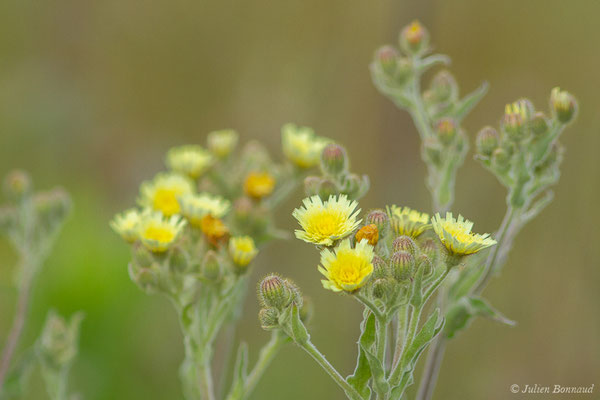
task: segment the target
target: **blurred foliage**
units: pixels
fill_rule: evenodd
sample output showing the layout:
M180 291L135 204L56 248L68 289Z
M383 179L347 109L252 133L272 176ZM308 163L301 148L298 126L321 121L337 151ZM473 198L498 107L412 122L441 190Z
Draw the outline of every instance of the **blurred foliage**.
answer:
M176 317L164 299L144 296L129 280L126 269L128 251L106 222L138 193L135 184L162 167L162 153L172 145L204 141L205 132L226 127L238 128L244 139L259 138L274 150L279 148L279 127L288 120L314 127L317 133L344 143L356 169L371 176L372 188L361 204L364 209L381 203L429 204L429 195L423 183L425 169L419 159L418 136L408 116L379 95L371 83L367 67L377 46L394 38L399 28L418 17L430 30L437 51L453 56L452 70L467 92L484 80L490 81L490 92L464 123L468 133L495 122L508 102L525 95L541 106L549 88L560 85L576 95L581 105L579 117L562 141L567 150L555 199L544 214L523 231L501 277L486 292L493 304L519 323L516 328L499 328L491 322L479 320L449 348L436 394L438 398L505 399L511 383L589 385L600 377L599 269L600 212L596 205L600 190L600 121L596 77L600 64L597 48L599 3L594 1L512 0L502 2L387 0L377 2L305 1L156 1L106 0L102 2L7 0L0 3L0 173L19 166L30 171L41 189L61 183L73 196L74 212L38 281L24 344L32 344L50 306L67 315L81 309L87 314L81 329L80 354L73 368L71 387L89 399L152 399L181 398L176 370L183 356ZM272 269L294 279L316 303L313 342L325 349L355 348L360 308L321 288L316 267L318 259L298 241L286 241L265 250L257 259L253 280ZM338 390L304 353L285 347L255 392L254 399L339 398ZM469 154L458 174L455 211L468 213L485 232L497 227L504 211L504 190ZM3 241L0 246L0 338L5 338L14 305L12 275L15 256ZM258 304L249 296L241 331L258 345L268 338L257 323ZM332 351L325 355L349 374L356 355ZM295 227L290 212L300 202L292 200L281 208L279 227ZM45 398L40 376L34 374L29 398ZM333 324L329 317L332 309L345 310ZM472 378L468 387L458 384L466 374ZM293 363L301 378L285 367Z

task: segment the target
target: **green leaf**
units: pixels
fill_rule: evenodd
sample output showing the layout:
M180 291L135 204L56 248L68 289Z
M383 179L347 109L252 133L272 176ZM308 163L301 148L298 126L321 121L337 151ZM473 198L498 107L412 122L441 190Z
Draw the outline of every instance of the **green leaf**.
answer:
M439 65L443 65L447 66L450 65L451 61L450 57L446 55L440 54L435 54L422 59L419 63L417 68L419 73L422 73L434 66Z
M389 390L389 385L385 376L385 369L383 365L381 360L378 359L376 355L369 350L361 346L362 350L366 357L370 368L373 379L374 385L378 393L387 393Z
M233 380L231 386L230 392L227 398L240 398L243 393L245 383L247 376L248 354L248 348L246 343L242 342L239 346L237 354L236 359L233 375Z
M453 338L459 332L466 328L476 316L483 316L508 325L513 326L515 322L507 318L496 310L483 299L478 297L463 297L462 299L451 306L446 315L447 322L444 333L447 338Z
M299 314L299 310L297 306L293 304L292 312L292 316L291 325L293 337L294 341L299 344L303 344L308 342L310 336L306 328L302 322Z
M368 383L371 377L371 371L367 357L365 353L362 349L364 347L370 350L375 342L376 336L376 321L373 313L366 309L364 313L365 315L361 325L361 333L358 344L358 351L357 364L353 374L347 377L347 382L355 388L364 398L369 399L371 395L371 391L368 385Z
M457 103L454 107L452 114L456 120L460 122L480 101L487 92L489 85L486 81L481 86L466 96Z
M412 291L410 302L415 308L418 308L421 304L423 300L422 291L423 280L424 272L425 268L419 268L413 282Z

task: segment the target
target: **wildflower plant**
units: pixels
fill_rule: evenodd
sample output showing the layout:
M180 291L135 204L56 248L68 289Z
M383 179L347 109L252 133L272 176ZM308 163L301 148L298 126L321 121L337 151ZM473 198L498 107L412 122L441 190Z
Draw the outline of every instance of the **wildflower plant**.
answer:
M4 193L7 201L0 208L0 232L8 237L18 256L18 262L15 277L17 296L16 308L12 325L2 351L0 362L0 399L17 399L25 395L30 373L36 364L40 365L49 398L53 400L66 400L70 394L67 387L69 369L77 354L78 329L82 318L82 313L76 313L68 324L54 311L49 311L47 322L36 344L25 349L20 354L16 354L27 320L30 301L33 293L35 279L42 267L71 209L71 198L61 187L45 191L34 191L31 179L27 173L17 170L9 173L4 180Z
M180 371L185 398L189 400L244 399L250 394L270 362L287 339L285 335L274 331L270 341L260 350L256 364L248 367L248 351L244 343L239 344L232 380L227 391L223 390L229 371L213 371L216 344L220 340L223 348L233 347L227 338L234 337L232 331L243 307L252 262L267 243L275 239L288 237L287 233L276 228L273 213L277 206L295 190L319 166L321 153L330 140L317 136L310 128L287 124L282 129L282 145L285 160L280 163L273 161L263 146L256 142L247 143L242 149L238 148L239 136L233 129L208 133L206 149L198 145L175 147L167 152L166 163L168 170L141 184L137 208L127 210L115 216L109 225L131 246L132 254L129 270L130 278L147 293L159 293L168 297L178 313L183 337L185 356ZM321 234L318 240L328 240Z
M569 93L558 88L553 89L550 96L550 115L537 111L528 99L520 99L507 105L499 128L485 127L477 134L475 158L507 188L506 214L497 232L491 236L470 234L472 224L451 214L442 215L452 207L456 174L468 150L467 136L460 124L487 91L487 83L462 99L458 94L457 82L445 69L435 74L427 90L421 90L421 79L424 72L435 66L449 63L449 57L436 54L430 55L429 34L421 24L415 21L401 31L400 38L400 51L391 46L385 46L377 51L371 70L374 84L382 94L389 98L400 108L407 110L411 115L422 141L422 157L428 168L427 185L431 192L435 211L439 213L432 220L433 228L448 254L479 253L462 261L463 268L454 270L444 282L436 301L446 319L444 330L435 340L429 352L417 396L418 400L429 400L432 396L447 340L454 337L477 316L485 316L510 325L514 324L488 304L480 295L491 279L504 265L517 233L552 201L553 194L550 188L558 182L564 150L558 140L565 127L574 119L578 107L575 98ZM398 212L392 209L390 213L391 225Z

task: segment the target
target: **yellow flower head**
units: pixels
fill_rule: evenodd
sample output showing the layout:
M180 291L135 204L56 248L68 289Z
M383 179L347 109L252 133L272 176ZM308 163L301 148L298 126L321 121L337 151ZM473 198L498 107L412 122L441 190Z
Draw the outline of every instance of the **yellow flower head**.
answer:
M215 217L210 214L206 214L205 216L201 218L200 224L200 228L209 242L215 246L217 246L228 236L229 232L227 227L221 219Z
M180 206L178 200L179 197L194 192L193 184L186 178L178 174L170 173L160 173L151 181L143 182L140 189L141 195L139 202L141 205L161 212L166 216L170 216L180 212Z
M473 223L459 215L457 219L453 218L452 213L448 212L443 219L438 212L432 219L433 228L442 243L450 253L457 255L469 255L496 244L496 241L489 237L489 234L483 234L483 235L471 233Z
M374 224L370 224L363 227L355 234L355 239L357 243L363 240L367 240L369 244L374 246L378 243L379 239L379 232L377 226Z
M248 265L256 256L258 254L258 250L256 249L254 241L251 237L247 236L239 236L237 237L232 237L229 241L229 253L233 261L237 266L244 267Z
M392 205L390 209L388 206L388 213L390 221L390 225L396 234L409 236L413 238L416 238L431 226L429 222L430 219L428 214L413 210L408 207L399 207Z
M316 136L311 128L307 127L298 127L294 124L287 124L282 127L282 141L283 151L287 158L300 168L309 168L319 164L320 156L324 148L331 140Z
M260 199L267 196L271 194L274 188L275 184L275 180L269 173L265 172L250 172L247 176L244 183L244 190L247 195L251 197L256 199Z
M172 170L178 173L189 176L191 178L197 178L205 172L212 164L214 160L212 154L198 145L183 145L185 146L175 147L170 149L167 154L166 161L167 166Z
M237 144L238 140L238 134L235 130L227 129L212 132L208 134L207 141L209 150L219 158L223 158L229 155L233 150Z
M116 232L126 241L132 243L136 241L138 237L138 226L141 220L141 216L137 209L130 209L128 210L116 215L110 223L111 228Z
M222 218L228 211L230 207L230 202L222 197L207 193L195 194L189 193L180 197L179 201L181 208L181 213L194 227L200 227L202 218L206 215L209 214L217 218Z
M143 245L152 252L163 252L167 250L178 237L182 229L186 223L180 216L174 215L170 217L166 217L159 212L146 212L141 215L141 220L138 227L138 235Z
M326 249L321 252L321 265L318 270L328 279L322 281L323 287L330 290L337 292L341 291L352 292L363 286L367 281L373 271L373 266L372 261L374 254L373 247L364 239L356 244L355 248L351 248L349 240L345 240L333 251Z
M316 195L303 200L303 207L295 209L292 214L298 221L304 230L295 230L296 237L307 242L320 245L331 246L335 240L343 238L350 234L357 228L360 223L357 217L361 209L356 210L358 203L355 201L349 201L346 195L330 196L328 200L324 202Z

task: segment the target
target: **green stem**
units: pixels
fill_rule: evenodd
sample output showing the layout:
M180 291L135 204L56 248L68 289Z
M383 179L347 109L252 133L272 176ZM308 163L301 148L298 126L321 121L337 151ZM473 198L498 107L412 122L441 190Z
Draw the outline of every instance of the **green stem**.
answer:
M207 361L201 364L197 365L198 373L198 382L200 390L201 398L203 400L215 400L214 390L213 385L213 381L211 365L209 359Z
M359 292L355 294L355 298L365 306L370 309L373 313L377 320L382 320L386 318L383 314L375 304L369 299L360 292Z
M408 305L405 305L400 308L398 315L397 327L394 356L392 361L392 365L396 365L400 357L405 346L407 335L409 313L409 309Z
M361 396L341 375L329 362L325 357L314 345L309 339L308 341L299 344L330 376L344 391L351 400L364 400Z

